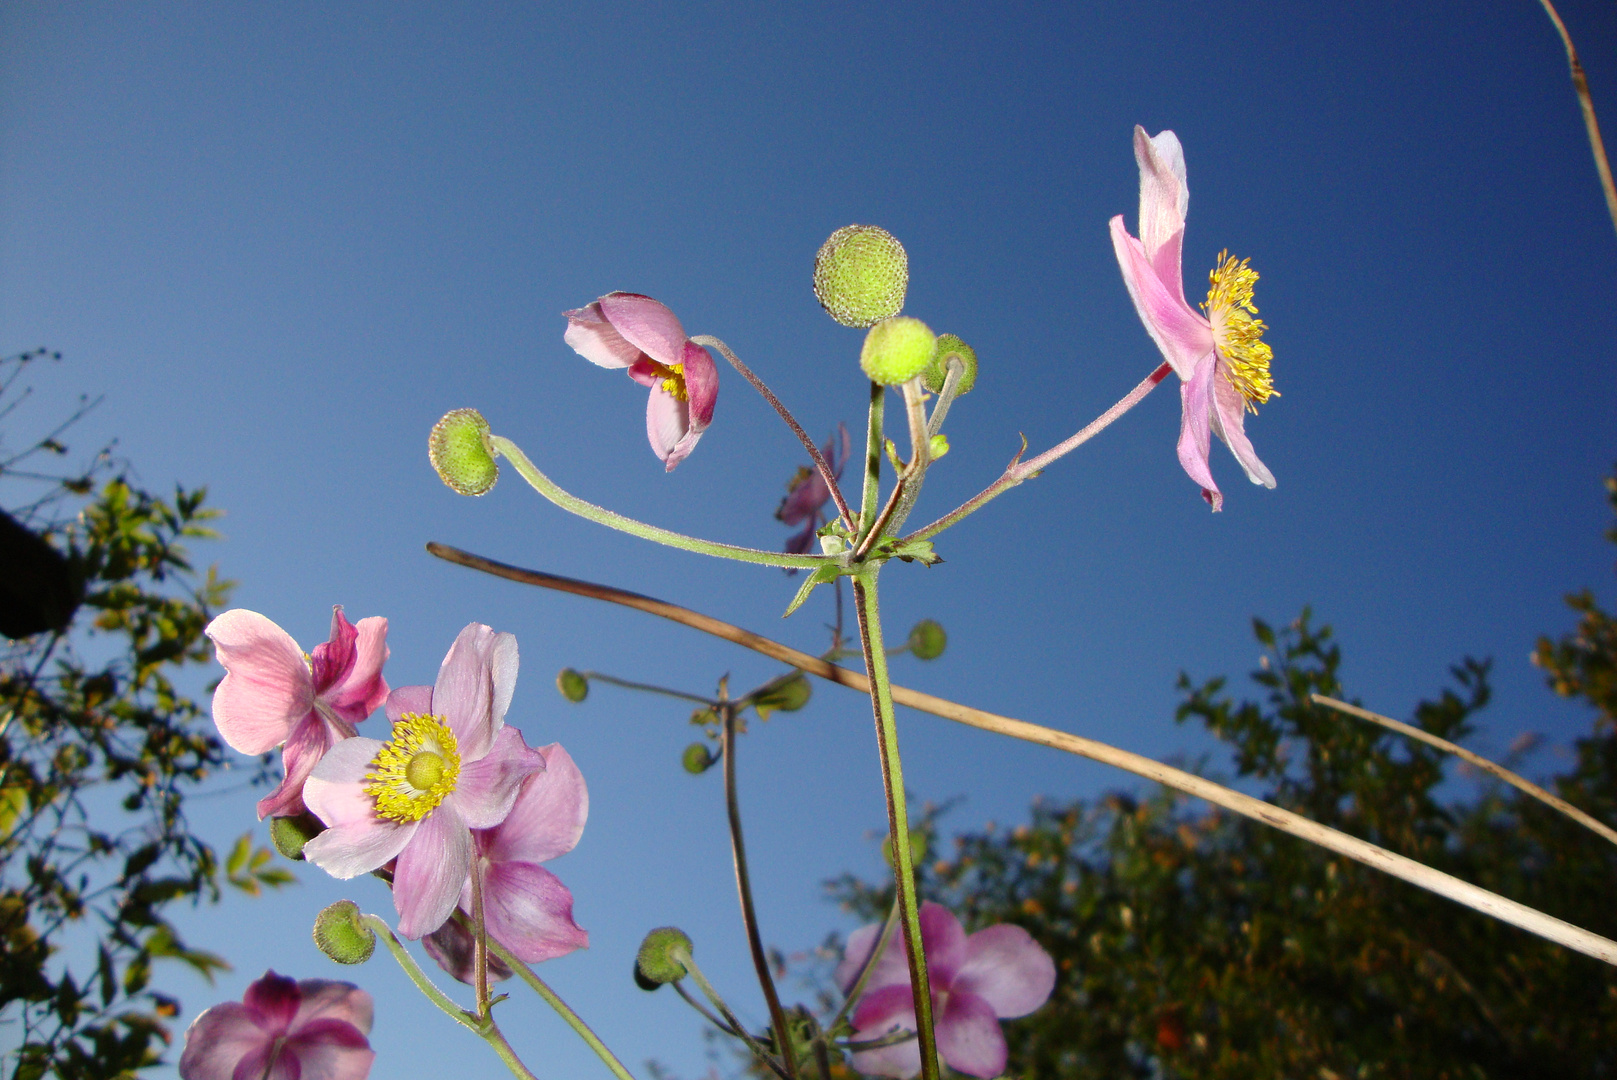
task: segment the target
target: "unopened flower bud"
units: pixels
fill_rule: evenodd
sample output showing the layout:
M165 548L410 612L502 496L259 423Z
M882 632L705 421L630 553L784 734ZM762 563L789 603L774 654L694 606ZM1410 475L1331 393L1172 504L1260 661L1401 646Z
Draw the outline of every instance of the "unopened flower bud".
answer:
M587 678L573 668L564 668L558 674L556 680L557 687L562 696L572 703L579 703L585 700L589 691L589 684Z
M880 227L855 224L838 229L826 241L816 255L814 273L814 292L828 314L842 325L858 328L868 327L902 310L908 282L907 255L902 245L889 233Z
M912 865L918 867L923 863L927 847L927 835L925 830L917 828L909 831L909 843L911 851ZM884 860L889 866L896 866L895 856L891 834L883 840L882 852Z
M956 358L962 363L963 370L956 387L956 396L962 396L970 391L974 386L977 375L977 358L974 350L954 334L942 334L937 339L935 356L923 374L923 382L927 389L935 393L942 392L947 377L950 358Z
M498 466L488 440L490 428L483 416L475 409L463 408L449 411L435 424L429 436L429 461L445 484L460 494L472 496L484 494L494 486L498 475Z
M323 909L317 916L313 930L314 940L319 950L338 963L353 965L367 962L375 950L376 934L362 922L361 914L356 904L349 900L341 900Z
M701 742L694 742L687 746L682 755L682 765L687 772L693 775L699 775L705 772L715 762L707 746Z
M766 719L771 712L776 711L792 712L803 708L810 700L812 689L806 676L800 673L753 698L752 703L760 718Z
M653 990L663 984L679 980L689 973L682 958L690 955L693 946L687 934L675 927L663 927L649 931L641 946L635 963L635 980L642 989Z
M941 433L930 436L928 443L930 458L935 461L946 455L950 449L947 437Z
M293 817L276 817L271 819L270 832L272 843L283 856L294 861L303 861L302 847L310 840L324 831L325 826L311 814L306 813Z
M932 360L936 349L936 338L926 324L912 317L900 316L881 320L868 331L860 356L861 368L872 381L884 385L896 385L906 382L922 372Z
M947 644L947 635L943 627L934 620L925 619L915 624L907 638L911 653L918 659L925 660L937 659L944 651Z

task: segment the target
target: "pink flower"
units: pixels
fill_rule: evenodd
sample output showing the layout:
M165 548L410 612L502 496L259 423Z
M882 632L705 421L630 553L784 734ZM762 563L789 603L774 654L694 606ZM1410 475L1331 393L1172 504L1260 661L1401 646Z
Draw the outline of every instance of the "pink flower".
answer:
M242 1003L229 1002L206 1009L189 1027L178 1069L181 1080L365 1080L376 1057L366 1037L372 1025L373 1001L367 992L349 983L323 980L292 981L270 971L249 986Z
M573 894L549 871L538 865L572 850L581 835L588 813L588 791L576 764L558 743L540 749L546 770L527 779L508 817L495 828L473 832L476 849L475 872L480 873L487 933L524 962L533 963L555 958L588 946L588 934L572 920ZM443 968L462 981L471 982L471 934L452 920L426 939L426 947ZM470 879L460 895L460 908L470 914L474 906Z
M712 420L717 392L717 369L709 353L688 339L680 322L668 307L648 296L614 291L582 308L564 312L569 324L563 340L589 361L606 368L626 368L631 379L651 389L647 409L647 430L651 448L670 472L689 455Z
M776 512L777 519L788 525L803 523L803 529L786 540L784 551L791 553L802 554L811 552L819 528L825 521L822 509L831 496L830 489L817 468L800 468L789 485L788 492ZM839 423L837 432L832 435L821 450L836 479L840 480L850 452L850 439L845 425Z
M381 673L389 652L386 644L387 620L381 617L362 618L357 626L346 621L340 606L334 607L329 640L306 655L283 629L260 613L234 608L213 619L206 630L227 673L213 696L213 718L225 743L243 754L260 755L281 744L285 777L281 785L258 803L258 817L296 815L304 811L302 792L308 773L335 742L355 735L355 726L385 701L389 689Z
M415 939L438 928L452 913L472 866L472 830L498 826L510 812L524 780L545 767L540 753L527 747L517 729L503 726L517 676L518 654L515 637L473 622L461 632L442 663L435 686L402 687L389 694L385 711L394 726L390 742L355 737L338 743L319 762L306 783L304 797L309 809L329 827L302 849L307 859L341 880L372 871L395 859L393 894L401 935Z
M1151 138L1137 125L1133 138L1141 178L1139 240L1127 234L1121 214L1110 220L1111 235L1126 287L1149 334L1182 381L1182 423L1178 446L1179 461L1215 512L1221 509L1222 495L1212 477L1208 461L1211 433L1225 441L1253 483L1273 488L1276 482L1243 432L1244 412L1276 395L1270 375L1271 349L1260 337L1266 328L1252 303L1252 287L1259 277L1244 261L1222 254L1210 277L1211 288L1201 314L1188 307L1182 283L1181 252L1189 197L1182 149L1172 130Z
M922 939L928 963L937 1043L940 1055L954 1070L982 1078L997 1077L1006 1067L1006 1045L998 1020L1027 1015L1041 1006L1052 993L1056 975L1053 961L1025 930L1010 924L994 925L967 936L956 918L939 904L924 902L920 915ZM851 1018L857 1040L873 1040L900 1030L914 1032L916 1024L906 951L900 931L878 959ZM877 1076L908 1077L919 1073L921 1057L917 1040L911 1039L890 1046L853 1053L852 1064L857 1071ZM845 993L850 991L879 936L880 925L869 925L853 933L834 977Z

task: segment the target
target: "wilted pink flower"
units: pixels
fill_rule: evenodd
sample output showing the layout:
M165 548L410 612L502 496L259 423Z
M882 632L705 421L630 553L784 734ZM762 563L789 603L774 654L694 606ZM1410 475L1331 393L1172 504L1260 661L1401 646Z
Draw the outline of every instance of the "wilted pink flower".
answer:
M651 447L670 472L689 455L712 420L717 392L717 369L709 353L689 340L679 320L668 307L648 296L614 291L582 308L564 312L569 324L563 339L583 357L606 368L626 368L631 379L651 389L647 409L647 431Z
M1115 250L1128 291L1149 334L1182 381L1182 423L1178 446L1179 461L1215 511L1221 509L1222 497L1209 469L1210 434L1216 434L1227 444L1253 483L1273 488L1276 482L1244 434L1244 412L1276 395L1270 375L1271 349L1260 337L1266 328L1252 303L1252 287L1259 277L1244 261L1222 254L1210 277L1210 291L1200 314L1188 307L1182 283L1181 254L1189 197L1182 149L1173 131L1165 131L1152 138L1136 125L1133 140L1141 178L1139 240L1127 234L1122 214L1111 219L1110 227Z
M819 528L826 520L822 510L831 497L830 489L817 467L800 468L789 485L788 492L776 512L777 519L788 525L804 524L802 530L787 539L784 550L790 553L802 554L811 552ZM822 448L822 454L835 477L840 480L850 452L850 441L846 426L840 423L837 430Z
M306 655L283 629L260 613L236 608L217 616L205 629L227 674L213 695L213 717L224 741L239 752L258 756L281 744L285 777L281 785L258 803L258 817L295 815L304 811L302 789L311 769L335 742L355 735L355 726L385 701L389 689L381 673L389 652L386 644L387 620L381 617L364 618L356 625L347 622L340 606L334 607L329 640Z
M558 743L540 749L546 770L527 779L508 817L497 827L473 832L476 849L474 872L480 873L487 933L522 961L530 963L551 959L588 946L588 934L572 920L573 894L549 871L538 865L572 850L581 835L588 813L588 791L576 764ZM457 923L449 920L424 943L440 965L461 981L471 982L471 935ZM474 906L470 879L460 896L460 907L469 914Z
M473 622L462 631L444 659L435 685L403 687L390 693L385 713L394 726L390 742L355 737L338 743L321 759L306 783L304 797L309 809L329 827L302 848L307 859L341 880L374 870L395 859L393 893L401 935L415 939L438 928L450 916L468 878L473 852L471 829L492 828L505 820L526 777L545 768L540 753L527 747L517 729L503 726L517 674L518 654L515 637Z
M376 1057L366 1037L372 1026L373 1000L367 992L349 983L323 980L292 981L270 971L249 986L241 1003L229 1002L206 1009L189 1027L178 1069L181 1080L365 1080Z
M1056 974L1053 961L1025 930L1010 924L994 925L967 936L956 918L939 904L923 903L920 918L931 987L935 1032L939 1054L954 1070L982 1078L998 1077L1005 1068L1007 1051L998 1019L1025 1016L1040 1007L1052 993ZM900 1031L915 1031L916 1021L903 934L896 932L877 961L851 1018L857 1040L872 1040ZM864 1074L910 1078L921 1070L919 1043L914 1038L889 1046L853 1053L852 1066ZM852 933L834 978L847 994L879 938L880 925L870 925Z

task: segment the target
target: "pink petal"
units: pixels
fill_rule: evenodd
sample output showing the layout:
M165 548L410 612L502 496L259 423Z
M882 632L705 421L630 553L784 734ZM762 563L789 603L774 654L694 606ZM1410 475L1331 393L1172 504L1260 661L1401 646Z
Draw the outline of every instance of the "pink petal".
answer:
M309 810L330 827L303 846L306 859L337 878L347 879L376 869L398 855L418 828L418 823L402 823L376 817L374 798L365 792L365 776L384 743L360 737L339 741L317 764L304 786L304 800Z
M688 447L677 461L672 459L673 454L690 432L689 403L681 401L662 387L659 382L651 387L648 401L646 419L648 440L656 456L667 464L667 470L671 471L690 452Z
M368 992L349 982L318 979L298 981L301 1002L293 1025L294 1029L317 1020L338 1020L348 1023L362 1033L368 1033L372 1027L374 1012L374 1000Z
M903 986L889 986L864 996L855 1011L853 1019L857 1040L872 1040L900 1030L915 1031L916 1025L912 997L907 984ZM913 1038L890 1046L853 1053L851 1061L854 1069L865 1074L900 1078L913 1076L920 1071L920 1053L918 1041Z
M554 958L588 946L588 934L573 921L573 896L564 884L546 869L528 862L509 862L488 866L484 875L484 909L488 933L524 962L534 963Z
M250 985L244 995L244 1004L258 1015L260 1024L268 1031L276 1035L284 1034L290 1027L296 1014L301 1000L300 990L296 981L280 976L271 970Z
M256 1020L253 1012L242 1003L230 1002L210 1007L200 1014L188 1028L178 1070L182 1080L231 1080L236 1064L256 1051L266 1053L275 1036L265 1031Z
M518 668L517 640L509 633L497 633L485 625L473 623L463 628L442 663L433 691L431 712L445 717L457 740L462 762L475 761L488 753L495 735L503 725L503 718L512 696Z
M245 1056L237 1063L231 1074L231 1080L301 1080L301 1067L295 1055L286 1052L284 1047L277 1048L273 1044L256 1049Z
M363 619L357 624L353 663L344 679L324 695L324 699L338 714L351 723L358 723L375 711L387 698L389 689L381 671L390 654L386 641L388 624L386 618L373 616Z
M1181 379L1189 380L1198 363L1213 350L1213 337L1210 323L1188 305L1184 297L1182 281L1177 277L1163 279L1139 241L1128 235L1121 214L1111 220L1110 227L1115 251L1127 290L1147 331Z
M691 429L699 435L710 425L713 417L718 389L718 375L717 368L711 356L705 348L688 341L684 343L683 372L688 399Z
M865 961L878 940L881 923L864 926L851 934L845 947L844 958L834 973L835 981L845 995L851 990ZM878 989L895 985L909 987L907 953L900 944L902 936L901 929L895 928L893 936L884 952L875 962L874 968L866 984L865 998Z
M1209 355L1196 369L1191 379L1181 385L1182 421L1177 450L1180 463L1192 480L1202 487L1203 495L1215 512L1221 510L1222 496L1211 475L1208 462L1210 446L1212 395L1212 383L1215 376L1214 356Z
M1179 247L1188 211L1188 189L1183 151L1173 131L1163 131L1153 138L1147 136L1142 126L1134 128L1134 145L1141 182L1139 220L1140 238L1144 251L1164 280L1180 281ZM1161 257L1171 245L1171 265Z
M1055 985L1056 971L1052 958L1023 928L1008 924L998 924L974 933L967 939L965 960L955 978L952 989L953 995L970 994L986 1002L996 1017L1011 1018L1027 1015L1042 1006L1049 997Z
M466 825L456 812L452 801L447 800L419 822L414 835L398 856L394 872L394 903L400 917L397 931L407 938L416 939L439 928L453 912L469 874L472 857L472 839Z
M528 748L517 728L501 728L488 753L476 761L464 762L452 793L444 803L452 803L458 815L469 828L491 829L505 821L526 779L544 770L544 758L538 751Z
M955 993L950 995L943 1011L936 1024L936 1035L939 1054L949 1066L960 1072L989 1080L1000 1075L1005 1068L1007 1053L1004 1037L993 1009L981 998L968 993Z
M433 686L408 686L394 689L388 695L385 701L385 715L390 724L395 724L406 714L431 715L433 703Z
M1273 489L1277 484L1272 474L1256 455L1254 449L1244 433L1245 399L1220 369L1213 378L1214 407L1211 414L1212 429L1229 447L1252 483Z
M639 384L648 388L662 381L666 376L666 369L652 361L649 357L643 356L629 368L627 374L631 379Z
M302 796L304 784L315 766L337 739L324 719L317 712L311 712L295 725L282 748L284 779L274 791L259 801L257 808L260 820L269 816L294 816L303 812L305 808Z
M929 968L929 982L936 987L949 987L966 957L966 934L955 916L941 905L931 902L923 902L920 913L922 940ZM902 926L894 934L894 941L903 943Z
M832 470L834 476L840 480L849 458L851 445L848 429L844 423L839 422L837 435L827 441L823 449L823 454ZM840 449L835 441L838 435L840 439Z
M293 725L313 708L314 696L311 676L295 641L280 627L260 613L233 608L214 619L204 631L215 644L217 657L228 672L213 695L213 717L223 739L230 746L243 754L263 754L285 740Z
M422 946L441 968L459 981L472 986L475 976L474 942L471 932L454 919L449 919L439 929L421 938ZM490 954L487 959L487 974L492 982L511 978L514 972L495 956ZM463 908L470 902L463 899ZM463 897L469 895L469 886Z
M315 1021L292 1037L283 1047L283 1055L295 1058L300 1068L300 1073L293 1074L295 1080L365 1080L376 1057L364 1034L353 1025L342 1020L324 1019Z
M339 605L333 607L332 622L328 641L314 647L310 654L311 676L317 696L325 696L329 690L347 677L354 665L357 630L344 616Z
M605 368L623 368L633 364L641 357L641 350L628 342L607 320L602 312L600 301L595 301L583 308L565 312L569 324L563 341L587 360Z
M402 823L373 817L368 821L330 827L304 845L303 854L308 861L338 879L345 880L376 870L398 856L405 848L418 830L418 823Z
M624 292L614 292L600 298L597 302L603 315L626 341L660 363L669 366L683 362L687 336L679 320L666 305L647 296Z
M509 813L499 827L481 835L483 852L491 861L542 863L572 850L579 840L587 819L589 806L587 787L581 773L568 753L557 743L537 751L543 756L545 771L527 778Z

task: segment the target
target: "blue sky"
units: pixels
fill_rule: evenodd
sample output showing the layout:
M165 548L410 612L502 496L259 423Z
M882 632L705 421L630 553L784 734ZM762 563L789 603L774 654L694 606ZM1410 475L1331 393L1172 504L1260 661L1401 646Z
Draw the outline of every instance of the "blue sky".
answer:
M782 5L7 5L0 13L0 352L48 344L67 359L36 384L42 418L83 392L107 394L75 448L115 435L148 486L208 484L229 540L197 553L242 583L236 598L313 644L334 604L391 618L392 683L428 682L459 627L475 619L519 635L524 671L511 717L533 743L566 744L592 786L592 816L580 847L553 867L572 888L593 945L543 972L636 1070L653 1055L688 1077L706 1069L695 1022L674 998L634 990L627 965L646 928L676 922L747 1017L762 1017L735 911L717 777L681 773L686 709L602 688L573 708L550 683L563 664L706 691L725 672L746 686L775 673L770 664L669 624L471 575L423 554L428 539L681 602L813 651L823 647L824 600L781 623L794 584L780 574L654 548L566 516L508 476L486 499L457 499L426 468L424 436L445 409L474 405L567 489L647 522L730 542L775 548L787 532L770 516L802 454L761 401L726 369L714 425L689 461L666 476L643 440L644 391L568 350L559 313L619 288L668 302L691 331L725 338L818 436L863 414L858 336L821 313L808 285L814 250L836 226L875 222L900 237L911 256L908 312L975 345L983 375L950 417L951 455L929 475L919 519L945 511L995 478L1025 433L1035 451L1061 440L1120 396L1159 362L1118 278L1105 222L1138 202L1131 127L1173 128L1184 142L1192 197L1184 259L1191 295L1221 248L1253 260L1280 393L1247 428L1280 486L1255 489L1215 446L1226 511L1212 516L1173 458L1179 411L1172 380L1102 437L938 540L946 564L885 574L884 609L893 633L931 615L952 635L945 660L896 665L900 682L1163 757L1214 749L1172 721L1175 675L1243 674L1258 658L1248 619L1285 622L1307 603L1343 637L1348 686L1371 707L1404 716L1461 655L1494 656L1497 695L1474 745L1496 752L1527 729L1566 743L1586 717L1550 697L1525 659L1535 637L1570 625L1559 596L1587 584L1612 595L1601 478L1616 457L1617 256L1559 42L1535 2L1354 4ZM883 811L868 706L823 686L808 709L756 729L739 760L766 940L793 951L851 924L821 898L820 881L848 867L875 874ZM918 798L966 797L954 822L1015 821L1036 794L1073 798L1131 782L1105 769L905 714L904 763ZM306 942L313 912L342 895L385 913L383 887L304 872L287 895L187 914L188 933L238 965L212 989L172 976L190 1010L236 994L268 965L295 976L342 977ZM379 1076L412 1065L500 1072L380 960L352 974L378 996ZM1617 10L1596 0L1562 7L1612 131L1617 118ZM515 1040L542 1076L600 1068L560 1024L524 1000ZM238 790L197 805L202 829L223 843L249 825L254 793Z

